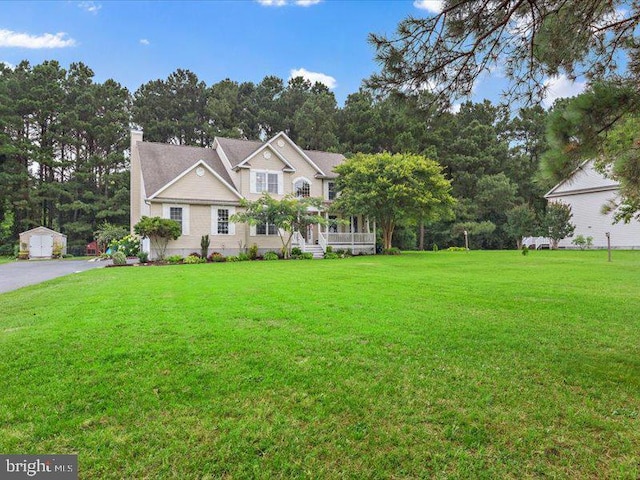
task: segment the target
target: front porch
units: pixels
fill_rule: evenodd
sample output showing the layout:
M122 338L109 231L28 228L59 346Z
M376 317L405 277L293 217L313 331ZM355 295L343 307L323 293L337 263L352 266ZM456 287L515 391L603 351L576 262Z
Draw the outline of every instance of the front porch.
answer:
M353 216L348 218L348 224L334 216L324 213L325 219L332 223L325 226L318 224L309 225L305 233L295 232L292 241L294 247L298 247L304 252L309 251L319 256L325 253L329 246L334 250L346 250L354 254L375 254L376 227L375 222L361 216Z

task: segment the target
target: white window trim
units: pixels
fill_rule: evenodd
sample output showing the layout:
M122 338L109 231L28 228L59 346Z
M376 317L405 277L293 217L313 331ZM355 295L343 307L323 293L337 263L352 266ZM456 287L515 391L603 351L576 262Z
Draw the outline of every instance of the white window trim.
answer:
M313 183L308 178L303 176L299 176L292 181L292 192L295 196L296 191L295 190L295 186L297 182L301 181L305 181L309 186L309 195L311 198L311 188Z
M279 236L280 234L279 229L276 229L276 233L274 234L269 234L268 231L269 231L267 226L266 233L267 234L257 234L257 225L251 225L250 228L250 237L270 237Z
M162 206L162 216L166 219L170 219L170 208L182 208L182 236L189 236L190 218L190 212L189 205L183 204L164 203Z
M283 195L283 172L279 171L258 169L250 169L250 193L257 194L262 194L264 191L257 191L256 173L274 174L277 174L278 184L278 190L277 195ZM267 179L267 186L268 184L268 177ZM267 193L272 193L271 191Z
M335 192L335 194L334 199L329 199L329 184L332 183L334 184L334 192L335 190L335 180L325 180L324 183L324 196L325 200L330 201L334 201L338 196L337 192Z
M220 236L228 236L235 235L235 224L229 220L229 234L218 234L218 209L225 209L229 211L229 218L235 213L235 206L216 205L211 206L211 235Z

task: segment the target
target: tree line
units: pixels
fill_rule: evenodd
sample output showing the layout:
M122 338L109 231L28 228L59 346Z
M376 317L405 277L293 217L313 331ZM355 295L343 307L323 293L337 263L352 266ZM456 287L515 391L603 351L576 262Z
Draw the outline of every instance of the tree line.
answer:
M208 86L191 71L178 69L166 78L150 81L132 93L112 79L96 83L92 69L79 62L66 69L54 60L32 65L25 61L13 68L0 65L0 247L3 253L11 253L19 232L41 224L68 234L70 251L82 249L103 222L127 225L129 212L128 138L131 125L143 127L146 140L184 145L211 146L216 136L262 141L283 130L302 148L340 152L347 156L385 152L423 155L439 162L452 183L452 195L457 199L454 217L427 224L421 223L399 225L394 234L394 244L403 248L458 245L466 229L475 248L504 248L516 245L508 224L509 211L524 209L534 218L542 215L545 203L541 195L549 185L537 177L541 157L546 148L545 129L548 113L539 106L513 111L488 101L462 103L457 113L436 108L432 93L384 92L366 86L348 96L343 107L338 107L335 96L326 86L297 77L287 81L270 75L258 83L224 80Z

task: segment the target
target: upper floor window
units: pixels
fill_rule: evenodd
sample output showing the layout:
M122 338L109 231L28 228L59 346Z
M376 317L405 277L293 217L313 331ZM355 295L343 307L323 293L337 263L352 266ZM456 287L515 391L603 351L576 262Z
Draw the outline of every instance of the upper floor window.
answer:
M327 196L328 200L334 200L336 197L335 182L330 181L332 182L328 182L327 187Z
M266 192L274 194L278 194L282 193L281 182L281 174L277 172L255 171L251 171L251 186L250 193L261 193Z
M298 179L294 184L294 192L295 196L300 198L303 197L310 197L310 186L309 182L304 179Z

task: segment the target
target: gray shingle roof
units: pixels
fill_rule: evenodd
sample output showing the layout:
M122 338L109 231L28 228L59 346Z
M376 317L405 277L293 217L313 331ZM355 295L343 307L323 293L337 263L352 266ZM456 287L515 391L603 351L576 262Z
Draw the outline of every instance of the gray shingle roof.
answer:
M333 172L333 168L345 161L345 158L342 154L325 152L321 151L304 150L304 152L323 172L328 178L335 178L339 175Z
M235 186L216 151L211 148L184 146L147 142L138 142L138 146L146 195L151 196L186 170L202 160L228 183L232 186Z
M232 168L236 167L240 163L265 144L263 142L216 137L224 152L227 156Z

